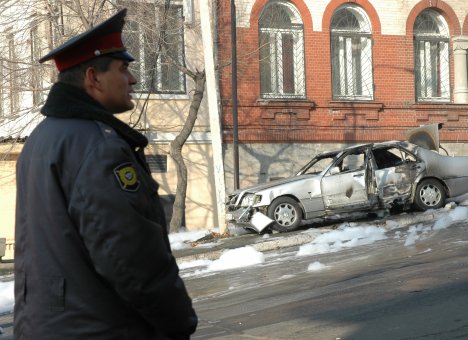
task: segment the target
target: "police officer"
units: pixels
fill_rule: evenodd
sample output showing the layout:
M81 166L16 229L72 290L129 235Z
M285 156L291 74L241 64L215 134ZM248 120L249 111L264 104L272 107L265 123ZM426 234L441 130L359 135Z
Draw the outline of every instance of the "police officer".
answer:
M136 80L127 67L134 59L126 50L121 38L126 10L122 10L106 21L92 29L73 38L44 57L40 61L54 60L59 71L58 82L53 85L41 113L46 117L29 136L17 163L17 205L16 226L14 336L18 339L186 339L196 330L197 318L170 248L163 211L157 192L158 185L152 178L144 158L143 149L148 143L146 138L113 115L133 108L131 93Z

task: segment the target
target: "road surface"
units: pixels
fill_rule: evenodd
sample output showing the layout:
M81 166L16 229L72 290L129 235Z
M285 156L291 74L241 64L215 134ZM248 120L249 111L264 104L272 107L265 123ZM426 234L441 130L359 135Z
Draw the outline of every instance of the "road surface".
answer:
M193 339L377 339L468 339L468 223L460 223L447 229L420 234L414 245L404 246L408 229L394 230L388 233L389 238L370 245L348 249L334 253L302 257L295 256L297 249L290 249L270 254L263 265L196 276L185 273L185 281L193 298L200 322ZM309 264L317 262L327 267L318 271L308 271Z

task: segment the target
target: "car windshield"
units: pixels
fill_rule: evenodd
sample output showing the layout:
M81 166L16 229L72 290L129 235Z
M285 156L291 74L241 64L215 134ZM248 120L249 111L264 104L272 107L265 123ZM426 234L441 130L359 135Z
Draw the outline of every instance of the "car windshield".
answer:
M314 158L308 163L296 174L297 176L301 175L310 174L318 174L325 170L335 158L338 153L339 152L334 152L336 153L329 153L321 155L318 156Z

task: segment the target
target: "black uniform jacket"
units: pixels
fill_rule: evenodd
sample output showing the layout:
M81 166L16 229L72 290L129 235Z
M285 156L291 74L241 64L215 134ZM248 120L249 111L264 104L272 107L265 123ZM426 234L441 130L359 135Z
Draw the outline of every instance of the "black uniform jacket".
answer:
M196 328L197 318L170 249L163 212L157 192L157 183L151 178L142 151L147 142L145 137L113 116L83 91L73 86L57 83L52 88L42 112L48 117L30 134L17 163L17 203L16 222L14 339L40 340L45 339L144 339L189 338Z

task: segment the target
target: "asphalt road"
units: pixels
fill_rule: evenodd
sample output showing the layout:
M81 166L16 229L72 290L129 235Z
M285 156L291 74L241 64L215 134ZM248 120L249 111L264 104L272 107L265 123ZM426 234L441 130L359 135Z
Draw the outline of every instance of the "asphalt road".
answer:
M404 246L408 228L389 232L389 238L371 245L353 248L334 253L304 257L295 257L295 248L271 253L263 265L237 270L231 270L201 277L186 277L185 281L192 296L200 319L199 326L193 339L377 339L468 339L468 222L445 229L422 234L413 246ZM307 271L308 265L316 261L328 267L322 271Z
M194 302L200 321L193 339L360 339L396 340L401 339L468 339L468 222L454 225L447 229L419 234L419 238L413 246L404 246L409 227L389 231L387 239L368 245L327 254L301 257L296 257L297 247L291 247L266 253L265 264L240 269L194 275L193 269L183 270L182 275ZM1 340L12 339L12 314L0 315ZM309 265L317 261L326 266L322 271L307 271ZM428 226L435 221L427 221Z

